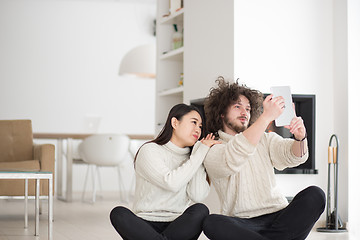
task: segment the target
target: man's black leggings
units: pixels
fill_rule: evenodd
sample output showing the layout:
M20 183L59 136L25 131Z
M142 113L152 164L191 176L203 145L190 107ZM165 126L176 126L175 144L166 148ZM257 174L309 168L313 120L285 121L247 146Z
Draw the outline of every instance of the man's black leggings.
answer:
M326 201L324 192L319 187L311 186L298 193L287 207L277 212L248 219L214 214L210 215L205 219L203 227L204 232L207 237L212 240L233 240L231 239L241 240L304 240L307 236L318 219L324 210Z
M110 216L111 223L124 240L197 240L202 231L202 225L204 220L209 214L208 208L203 204L197 203L186 209L183 214L171 222L157 222L147 221L135 215L133 212L126 208L120 206L116 207L111 211Z

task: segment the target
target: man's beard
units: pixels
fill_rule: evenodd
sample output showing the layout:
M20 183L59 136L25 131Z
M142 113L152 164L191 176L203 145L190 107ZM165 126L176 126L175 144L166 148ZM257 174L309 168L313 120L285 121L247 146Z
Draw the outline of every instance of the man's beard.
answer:
M226 116L224 120L224 121L228 128L232 129L233 130L238 133L245 131L247 129L247 125L241 124L237 124L233 122L229 121L229 120Z

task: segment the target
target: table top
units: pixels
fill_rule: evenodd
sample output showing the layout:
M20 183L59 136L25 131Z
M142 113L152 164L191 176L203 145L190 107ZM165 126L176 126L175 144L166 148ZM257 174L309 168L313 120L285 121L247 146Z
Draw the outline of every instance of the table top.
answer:
M38 179L52 179L52 172L48 172L42 171L34 172L16 171L0 171L0 179L17 179L21 178Z
M69 138L76 139L83 139L88 137L94 134L95 133L33 133L33 138L40 139L65 139ZM130 139L145 140L152 140L154 137L154 135L140 134L126 134Z

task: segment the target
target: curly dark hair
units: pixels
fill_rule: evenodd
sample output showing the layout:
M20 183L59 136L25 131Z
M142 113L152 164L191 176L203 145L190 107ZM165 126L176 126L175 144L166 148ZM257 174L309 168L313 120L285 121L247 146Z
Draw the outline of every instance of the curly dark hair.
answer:
M262 104L263 102L263 95L261 92L249 88L245 85L239 85L237 81L233 83L228 82L220 75L216 81L218 86L210 89L210 93L206 98L204 102L204 107L206 122L207 131L213 133L217 134L217 130L223 130L223 118L220 116L225 116L227 112L228 107L233 104L236 103L240 95L244 96L249 100L251 108L250 115L249 126L256 121L257 118L259 117L263 110Z

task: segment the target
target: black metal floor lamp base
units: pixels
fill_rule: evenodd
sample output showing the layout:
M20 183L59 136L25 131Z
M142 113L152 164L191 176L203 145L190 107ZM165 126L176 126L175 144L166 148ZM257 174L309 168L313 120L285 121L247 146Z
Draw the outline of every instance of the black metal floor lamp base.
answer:
M319 232L323 232L336 233L347 232L347 229L345 228L332 229L330 228L323 227L321 228L320 228L315 229Z
M338 169L339 159L338 154L339 156L339 142L337 137L334 133L330 138L328 150L328 178L327 193L326 216L326 222L325 227L315 229L319 232L338 233L347 232L347 229L343 227L342 221L339 215L338 210ZM331 170L331 166L333 163L334 175L334 191L333 189L335 199L334 200L334 207L332 212L331 210L331 173L330 175ZM333 137L336 141L336 146L332 146L332 141Z

